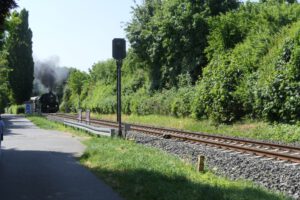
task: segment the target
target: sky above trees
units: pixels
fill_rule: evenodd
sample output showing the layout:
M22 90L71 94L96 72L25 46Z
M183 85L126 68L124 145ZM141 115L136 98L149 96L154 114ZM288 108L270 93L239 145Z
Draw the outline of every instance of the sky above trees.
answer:
M95 62L111 58L111 42L114 37L125 37L124 27L131 17L131 8L134 4L133 0L116 0L108 1L90 0L86 1L76 0L46 0L40 1L18 0L19 9L26 8L29 12L29 25L33 33L33 55L35 60L47 60L52 59L57 60L59 66L73 67L87 71ZM141 0L135 1L140 2Z

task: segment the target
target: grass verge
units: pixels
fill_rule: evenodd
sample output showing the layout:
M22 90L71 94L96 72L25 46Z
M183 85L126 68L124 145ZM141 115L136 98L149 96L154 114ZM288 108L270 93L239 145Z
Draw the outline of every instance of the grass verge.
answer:
M296 142L300 143L300 125L282 124L271 124L264 122L246 120L230 125L224 124L216 125L212 123L208 120L204 120L200 121L189 118L178 118L169 116L149 115L145 116L129 115L123 115L121 119L125 122L132 123L146 124L158 126L175 128L179 129L216 134L220 134L230 136L234 136L254 139L274 141L279 141L287 143L292 143ZM92 116L100 119L104 119L115 120L115 115L106 115L94 114Z
M90 137L90 139L84 141L87 147L86 151L80 159L81 163L92 171L108 184L124 198L130 200L196 200L200 199L209 200L220 200L225 199L236 200L240 199L251 200L256 199L271 200L288 199L280 194L275 194L265 190L247 181L231 181L225 178L216 176L210 172L203 173L197 173L194 166L162 151L136 144L132 141L128 141L118 138ZM37 125L44 128L51 129L66 130L63 125L49 121L43 118L35 117L28 117ZM75 129L71 132L78 132Z

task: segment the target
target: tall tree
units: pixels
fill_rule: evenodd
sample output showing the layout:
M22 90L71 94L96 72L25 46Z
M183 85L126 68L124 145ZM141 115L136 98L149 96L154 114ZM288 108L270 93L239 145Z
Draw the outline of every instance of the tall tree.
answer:
M3 45L5 40L5 21L7 17L9 14L10 9L15 8L17 5L14 0L0 0L0 113L4 111L4 107L6 107L9 101L9 94L8 77L8 73L9 71L7 65L8 65L7 60L7 52Z
M8 73L9 71L7 67L7 60L6 58L7 56L5 51L0 51L0 113L4 111L4 109L7 105L9 101L9 92L8 77Z
M2 46L4 41L4 25L5 20L9 13L9 12L11 9L16 7L17 5L15 1L16 0L0 0L0 50L2 50Z
M15 1L16 0L1 0L0 3L0 28L3 28L4 21L8 14L10 9L15 8L17 5Z
M33 82L34 76L33 77L34 68L34 64L32 54L32 32L29 27L28 20L29 13L24 8L20 13L16 12L13 13L8 25L9 27L9 35L7 39L7 50L9 54L8 59L8 64L10 69L12 69L9 75L9 80L10 86L12 90L12 96L15 103L20 104L29 99L30 98L33 86Z
M137 5L133 10L133 16L132 20L128 25L126 29L128 38L130 42L134 52L141 60L145 62L145 64L149 69L149 74L151 82L151 89L158 89L160 86L161 78L160 67L161 69L160 62L160 58L158 55L163 55L162 48L162 44L156 41L155 35L159 34L158 33L158 27L154 26L153 22L153 18L160 10L162 6L161 0L145 0L142 5Z
M209 14L213 16L217 15L221 13L224 13L230 10L238 8L240 4L240 2L235 0L205 0L206 8L209 12Z
M237 0L149 0L145 0L143 4L136 6L133 10L133 18L126 28L127 35L135 54L147 64L150 73L151 89L169 88L174 86L178 86L177 75L188 73L192 77L193 83L197 80L207 62L204 50L207 46L207 38L209 31L207 20L210 17L237 8L239 4Z

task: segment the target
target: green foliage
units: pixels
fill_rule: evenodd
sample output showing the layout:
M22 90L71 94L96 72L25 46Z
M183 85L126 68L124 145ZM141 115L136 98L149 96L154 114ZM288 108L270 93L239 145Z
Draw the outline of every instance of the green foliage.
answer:
M78 70L73 70L70 74L70 75L68 79L68 86L70 87L71 93L75 93L77 95L81 95L82 89L85 82L88 78L88 75L84 72L82 72Z
M4 108L6 107L9 102L9 91L8 76L9 70L7 66L7 61L6 56L7 58L6 52L2 51L0 51L0 113L4 112Z
M180 117L185 117L190 116L191 112L191 108L192 100L194 99L195 91L194 87L192 87L192 81L190 76L187 72L187 74L182 74L178 76L178 85L179 87L176 92L174 97L171 101L171 113L173 116Z
M64 102L64 104L60 107L65 107L70 104L69 99L71 100L71 103L73 106L72 110L74 110L76 106L77 109L81 107L81 101L84 99L87 92L87 90L85 86L85 82L86 84L90 76L86 73L75 69L71 71L67 82L68 88L67 88L63 98Z
M210 62L204 71L203 78L197 83L197 93L192 107L193 111L193 116L199 118L206 116L218 122L224 122L229 123L246 115L255 116L260 115L257 111L258 106L255 102L260 102L260 97L254 95L259 93L256 87L257 83L257 70L264 67L260 61L268 52L278 38L276 35L278 31L297 20L300 13L300 7L297 5L293 6L285 4L273 3L269 3L257 4L247 3L236 12L217 17L212 23L212 30L209 39L209 44L207 51ZM271 97L270 92L267 92ZM277 120L282 118L280 116Z
M146 62L150 73L151 87L153 89L170 88L177 85L177 75L184 73L189 73L194 83L200 74L201 75L202 69L207 62L204 51L207 45L208 26L207 21L207 17L216 15L238 7L238 2L234 0L227 1L211 0L198 0L194 1L188 0L168 0L164 1L156 0L149 0L133 9L133 18L126 28L128 38L134 51L139 58Z
M0 1L0 35L4 29L4 23L6 18L9 14L9 11L13 8L17 7L16 1L14 0L3 0L5 1ZM1 40L0 42L0 47L1 45Z
M111 59L103 62L99 62L93 65L91 70L89 71L91 78L92 81L100 81L104 84L110 84L116 80L116 66L115 61Z
M71 96L71 91L68 85L66 86L65 86L63 94L62 103L61 102L59 110L63 112L74 112L76 111L75 106L72 105Z
M158 113L166 115L187 116L190 114L190 108L192 97L194 93L194 89L191 84L191 79L188 74L182 75L178 78L179 89L173 88L169 90L164 90L160 92L150 92L147 86L147 80L145 72L138 66L129 66L126 60L124 66L122 94L122 107L123 113L129 114L146 115ZM81 102L81 107L85 109L89 109L92 111L107 114L116 112L116 84L115 80L111 80L111 82L106 82L107 77L113 77L114 70L110 70L109 74L107 68L111 66L111 60L99 63L93 66L99 69L91 69L91 77L95 77L82 82L80 99L76 94L76 87L72 89L71 85L75 86L79 79L77 75L82 72L76 72L76 77L73 71L69 78L67 87L65 89L62 105L60 105L61 110L66 111L75 111L75 107L78 103L79 98ZM105 77L99 76L97 79L96 76L92 75L95 71L99 72L104 71L107 73ZM136 75L132 76L131 71Z
M193 99L194 95L194 91L192 87L187 87L189 88L181 88L177 91L176 98L172 101L171 110L172 115L179 117L185 117L190 115L191 113L191 100Z
M234 93L242 75L242 74L233 67L230 68L224 65L220 65L213 69L207 67L204 72L203 79L198 83L197 90L193 104L193 116L199 118L206 115L215 121L220 122L231 122L235 120L240 117L242 110L241 104L238 98Z
M4 33L4 29L3 22L6 15L8 11L8 9L7 5L6 7L1 5L0 12L1 13L0 16L0 113L4 112L4 108L6 107L9 102L9 91L8 76L9 72L8 65L7 56L8 54L6 50L3 46L4 40L5 42ZM0 4L4 4L2 1Z
M25 105L11 105L9 108L8 106L7 113L12 114L24 114L25 112Z
M85 108L89 109L94 112L105 113L114 113L116 110L116 103L115 86L109 85L104 85L100 83L98 83L88 92L87 97L83 102L82 106Z
M300 119L300 40L299 35L300 31L299 27L299 23L295 23L289 31L285 32L285 36L276 47L276 51L272 51L266 60L272 58L273 61L265 65L268 70L267 78L266 76L266 72L261 72L259 77L260 79L260 86L258 90L260 100L259 105L262 109L262 116L271 121L275 121L294 122ZM287 33L289 37L285 37Z
M192 116L196 119L208 118L217 123L231 123L246 117L293 123L300 119L300 44L299 34L300 4L276 0L239 3L233 0L229 1L209 0L196 1L186 0L146 0L140 5L136 5L133 9L133 17L126 27L127 34L131 47L122 69L122 89L123 113L139 115L150 115L155 114L182 117ZM69 80L63 102L61 107L71 107L81 102L83 108L102 113L114 113L116 108L116 68L115 61L109 60L102 62L96 63L85 78L74 77Z
M173 90L165 90L160 93L150 93L145 90L146 89L141 89L131 97L130 108L130 110L132 114L143 115L147 115L154 114L154 113L167 115L170 114L171 106L171 100L173 97L175 92L173 88Z
M127 114L146 115L154 114L167 115L171 115L179 117L185 117L190 115L191 99L192 101L194 93L194 88L190 86L186 87L182 87L178 89L174 88L167 90L163 90L160 92L151 93L144 89L141 89L135 93L130 96L124 96L124 101L125 106L123 106L123 112Z
M20 104L29 99L31 95L33 86L33 76L34 64L32 54L32 33L29 27L28 22L28 12L24 9L19 12L21 13L15 12L13 13L9 21L9 34L6 42L6 46L8 53L8 65L11 70L9 76L9 81L12 92L13 101L18 104Z
M217 15L221 13L224 13L233 9L239 8L238 7L240 3L238 2L240 1L230 0L206 0L205 2L206 6L206 10L208 13L208 14L213 16Z

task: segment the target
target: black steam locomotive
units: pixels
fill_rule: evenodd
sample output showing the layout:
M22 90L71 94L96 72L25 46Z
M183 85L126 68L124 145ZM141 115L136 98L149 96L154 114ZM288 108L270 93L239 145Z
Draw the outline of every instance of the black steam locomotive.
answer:
M56 113L59 109L58 99L56 95L50 91L49 93L46 93L40 96L39 100L40 108L42 113Z
M41 96L31 97L30 102L31 100L32 104L33 112L38 113L56 113L59 109L59 105L57 95L56 95L50 91L50 92L42 94Z

